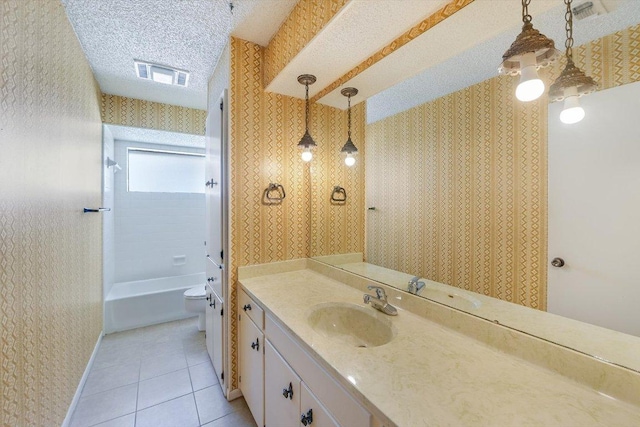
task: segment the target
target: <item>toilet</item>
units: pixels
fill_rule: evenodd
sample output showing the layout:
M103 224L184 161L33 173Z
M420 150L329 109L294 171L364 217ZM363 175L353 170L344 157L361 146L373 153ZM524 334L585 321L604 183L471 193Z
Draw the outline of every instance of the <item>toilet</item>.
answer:
M206 290L204 285L200 285L189 289L184 292L184 303L186 311L192 313L198 313L198 331L205 331L206 291Z

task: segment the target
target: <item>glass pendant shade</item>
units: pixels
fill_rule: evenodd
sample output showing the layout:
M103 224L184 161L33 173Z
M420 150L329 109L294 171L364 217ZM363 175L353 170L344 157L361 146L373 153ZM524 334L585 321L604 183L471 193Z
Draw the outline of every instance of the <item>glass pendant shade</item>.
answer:
M309 74L304 74L297 77L298 83L305 85L305 132L297 146L299 148L303 150L301 155L302 161L308 162L312 160L313 156L311 149L317 145L311 136L308 129L309 113L309 100L308 91L309 85L315 83L316 77Z
M551 101L564 101L564 108L560 115L560 120L566 124L573 124L579 122L585 117L585 110L580 106L579 97L592 93L597 89L597 83L574 65L572 54L573 40L572 34L573 28L573 14L571 6L571 0L565 0L566 8L565 14L567 39L565 43L567 63L561 74L550 87L549 94Z
M560 52L555 48L554 42L535 29L531 23L531 17L528 13L528 6L531 0L522 0L523 14L523 27L521 32L503 56L503 61L499 68L499 73L513 76L521 75L521 79L516 91L516 97L520 100L526 102L535 100L543 94L545 89L544 82L538 77L537 70L551 64L560 56Z
M351 167L356 163L355 155L356 155L358 150L355 145L351 139L351 104L350 99L358 93L357 89L352 87L348 87L341 90L341 95L348 97L348 137L347 141L342 148L341 152L346 154L345 161L345 165Z

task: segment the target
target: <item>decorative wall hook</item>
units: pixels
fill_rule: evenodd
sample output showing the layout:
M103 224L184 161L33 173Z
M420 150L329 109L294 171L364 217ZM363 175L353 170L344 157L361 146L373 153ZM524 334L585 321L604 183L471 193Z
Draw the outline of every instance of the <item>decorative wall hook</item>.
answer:
M281 184L275 183L270 183L268 187L264 190L263 194L262 203L266 205L270 205L279 204L283 201L286 196L284 188Z
M341 205L346 203L347 197L346 190L342 187L338 186L334 186L333 191L331 195L331 200L332 204L337 204Z

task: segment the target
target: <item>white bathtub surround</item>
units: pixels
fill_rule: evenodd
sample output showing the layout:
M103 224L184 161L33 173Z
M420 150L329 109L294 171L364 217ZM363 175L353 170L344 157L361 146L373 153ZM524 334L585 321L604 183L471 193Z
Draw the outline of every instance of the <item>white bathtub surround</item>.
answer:
M113 334L104 337L70 423L71 427L112 425L132 427L137 426L158 426L162 425L198 427L215 421L216 425L246 427L255 427L243 398L229 403L223 396L206 351L203 332L198 332L190 320L182 320Z
M184 291L201 284L204 288L205 278L205 273L197 273L188 275L119 283L114 284L105 301L105 324L104 329L107 334L111 333L195 316L197 313L186 312L184 305Z
M127 192L127 147L204 154L203 149L115 140L115 159L123 170L114 175L115 217L115 283L128 282L152 278L188 275L205 271L205 263L203 240L205 233L205 195L200 193Z

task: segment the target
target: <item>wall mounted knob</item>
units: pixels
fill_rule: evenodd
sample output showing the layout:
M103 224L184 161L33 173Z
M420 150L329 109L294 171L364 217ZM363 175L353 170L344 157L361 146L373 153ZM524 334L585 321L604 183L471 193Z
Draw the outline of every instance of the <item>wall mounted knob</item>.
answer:
M565 265L565 261L561 258L557 257L551 261L551 265L554 267L559 268L563 267Z
M247 304L243 306L243 309L246 313L246 311L250 311L252 309L250 304Z

